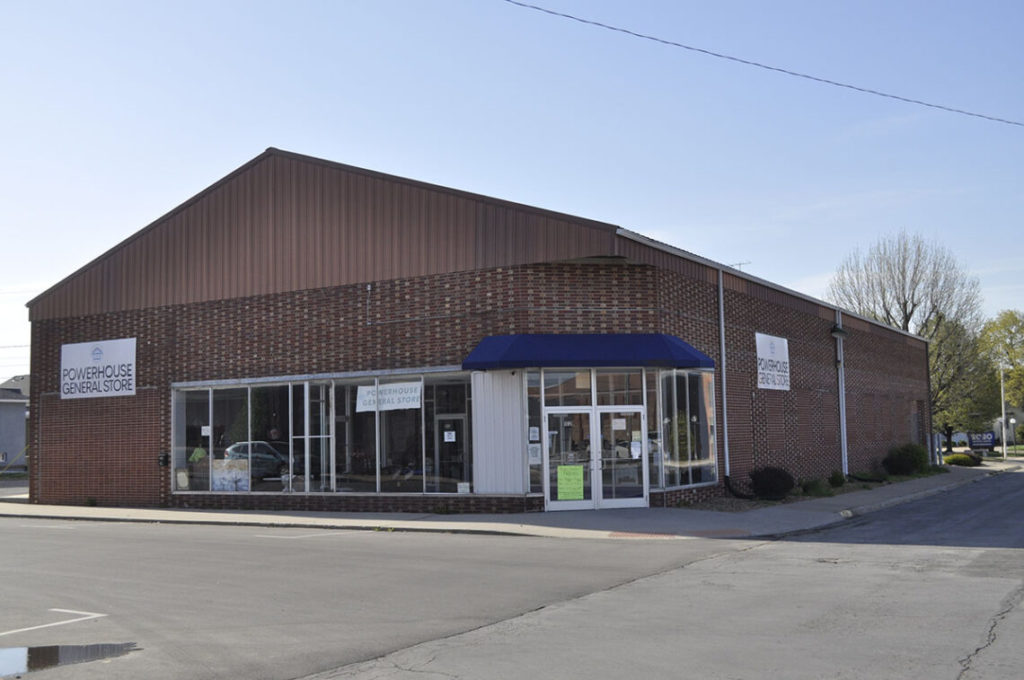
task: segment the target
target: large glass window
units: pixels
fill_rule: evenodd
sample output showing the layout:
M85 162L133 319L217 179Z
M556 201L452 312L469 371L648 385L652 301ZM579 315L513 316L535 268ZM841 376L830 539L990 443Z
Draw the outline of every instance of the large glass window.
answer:
M379 411L380 433L380 491L385 492L424 492L424 453L422 397L422 380L380 380L376 402Z
M174 455L174 489L181 491L208 491L210 487L211 460L209 452L211 448L209 391L196 391L178 392L175 396L175 421L176 425Z
M184 390L174 392L173 487L175 491L352 492L471 493L472 489L471 389L468 374L430 376L429 380L413 375L380 380L369 378Z
M686 373L666 372L662 378L662 441L664 442L663 461L664 486L671 487L689 484L688 466L689 462L689 435L686 399L687 399Z
M651 488L662 488L665 484L661 478L662 462L661 429L659 424L660 420L660 407L658 397L658 384L657 373L649 373L646 378L646 388L647 392L646 399L647 412L649 484Z
M331 481L330 450L332 414L332 389L330 384L310 384L308 396L309 430L305 459L302 472L296 473L302 476L305 488L315 491L331 491Z
M588 406L592 404L591 385L591 370L580 370L578 371L544 371L544 393L545 405L549 407L560 406Z
M715 455L713 374L709 373L688 373L680 371L671 371L662 373L661 384L661 401L662 471L666 487L713 482L717 479Z
M247 388L214 390L212 409L213 418L212 427L212 469L211 488L215 491L250 491L250 468L249 423L248 392Z
M714 427L714 384L713 375L709 373L689 374L689 411L691 435L691 483L695 484L716 481L716 447Z
M531 493L543 493L543 479L542 416L541 373L537 370L532 370L527 372L526 379L527 401L527 435L526 439L527 455L527 461L529 469L529 489Z
M467 379L431 378L424 382L424 424L426 429L425 488L426 492L467 493L472 489L471 439L470 386Z
M287 489L291 472L291 461L289 388L285 385L278 386L255 387L250 391L252 440L250 455L250 483L252 491L281 491Z
M377 492L376 441L376 411L372 402L363 401L361 406L359 400L360 392L365 397L375 391L375 380L346 381L335 385L336 418L334 471L335 481L335 490L339 492Z
M598 369L596 373L596 388L598 405L642 405L644 397L643 392L643 374L640 369L628 370L612 370Z

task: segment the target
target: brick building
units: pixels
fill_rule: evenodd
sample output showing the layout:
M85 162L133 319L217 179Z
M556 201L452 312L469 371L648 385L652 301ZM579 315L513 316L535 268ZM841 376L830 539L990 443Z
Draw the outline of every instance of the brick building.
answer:
M742 485L754 467L779 465L801 478L867 470L895 443L926 442L930 431L926 342L619 227L270 149L29 302L32 331L30 493L33 502L236 508L339 510L513 511L660 505L722 493L726 476Z

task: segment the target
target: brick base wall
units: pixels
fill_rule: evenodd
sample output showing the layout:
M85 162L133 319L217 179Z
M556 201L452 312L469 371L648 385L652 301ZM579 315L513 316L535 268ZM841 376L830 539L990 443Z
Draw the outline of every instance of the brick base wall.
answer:
M471 495L445 496L389 494L239 494L196 493L192 494L173 494L172 507L199 509L291 511L356 512L398 512L442 514L483 513L503 514L529 512L540 512L544 510L544 497L537 495Z

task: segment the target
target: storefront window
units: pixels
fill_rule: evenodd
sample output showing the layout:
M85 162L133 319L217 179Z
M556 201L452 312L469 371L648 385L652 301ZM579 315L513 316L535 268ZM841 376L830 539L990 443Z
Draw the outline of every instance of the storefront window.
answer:
M714 409L713 375L708 373L689 374L689 395L691 440L693 444L691 451L691 483L696 484L716 481L716 449L714 435Z
M663 372L661 382L661 426L664 484L668 487L713 482L717 479L715 459L713 374L707 373L688 373L681 371Z
M375 380L371 379L336 384L335 389L336 418L334 471L336 492L377 492L376 437L376 412L371 403L369 408L360 408L358 397L361 391L365 395L374 391Z
M252 433L253 444L250 448L250 483L252 491L281 491L287 488L291 465L289 389L286 385L265 387L253 387L250 393Z
M659 424L658 374L652 371L647 373L645 382L647 391L646 400L647 412L649 484L651 488L660 488L665 485L661 479L662 460L661 431Z
M212 451L212 467L211 488L215 491L250 491L250 466L248 390L244 388L235 389L215 390L213 394Z
M424 463L422 393L422 380L402 380L380 381L376 401L379 412L381 445L380 450L380 491L385 492L424 492Z
M210 404L208 390L179 392L175 396L175 420L176 426L174 456L174 489L181 491L208 491L210 487L211 449L209 419Z
M426 380L424 387L424 414L426 453L424 471L426 492L457 493L469 493L472 489L470 387L467 379L461 378L435 378Z
M544 393L545 405L549 407L562 406L590 406L592 402L591 389L591 373L588 369L579 371L544 371Z
M597 401L598 405L643 405L643 375L641 369L629 370L599 370L596 373Z
M330 384L310 384L308 393L309 431L305 449L308 453L305 458L302 471L298 473L306 489L314 491L331 491L330 451L332 408L332 390Z
M543 454L541 434L542 433L541 384L540 371L532 370L527 373L526 379L527 399L527 413L528 425L526 441L527 451L527 460L529 468L529 489L531 493L543 493Z

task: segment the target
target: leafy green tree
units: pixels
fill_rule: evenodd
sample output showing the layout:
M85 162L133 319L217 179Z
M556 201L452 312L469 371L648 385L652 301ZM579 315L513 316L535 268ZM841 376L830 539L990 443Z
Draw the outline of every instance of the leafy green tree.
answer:
M981 345L984 352L995 365L1003 367L1007 403L1024 409L1024 313L1017 310L1004 310L983 326L981 333Z

